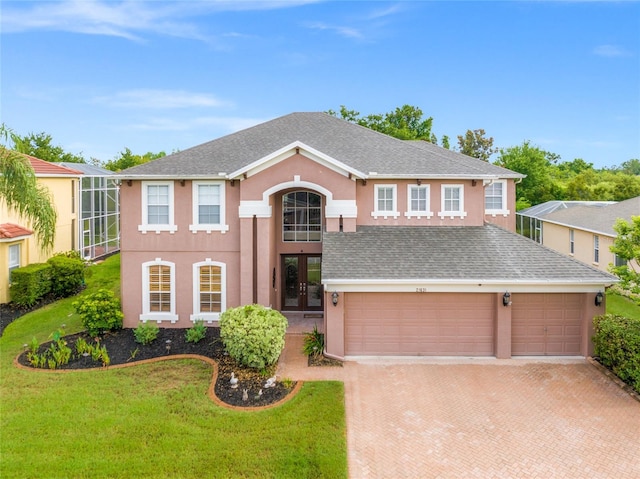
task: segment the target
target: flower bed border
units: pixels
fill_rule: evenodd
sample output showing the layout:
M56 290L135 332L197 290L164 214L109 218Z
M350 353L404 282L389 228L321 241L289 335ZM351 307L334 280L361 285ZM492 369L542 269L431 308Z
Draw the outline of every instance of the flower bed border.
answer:
M19 361L20 353L14 359L14 365L20 369L32 371L38 371L52 373L74 373L86 371L109 370L120 369L145 364L149 364L164 361L180 359L195 359L207 363L212 366L212 375L210 384L207 391L207 396L216 404L227 409L239 411L257 411L264 410L279 406L288 401L297 395L303 385L303 381L298 380L293 388L286 396L271 404L263 406L250 406L244 407L231 405L221 400L215 393L215 387L218 375L218 363L213 359L205 356L194 354L180 354L167 357L158 357L137 361L133 361L127 364L119 364L105 367L101 367L77 369L64 369L66 370L55 369L35 368L23 365Z

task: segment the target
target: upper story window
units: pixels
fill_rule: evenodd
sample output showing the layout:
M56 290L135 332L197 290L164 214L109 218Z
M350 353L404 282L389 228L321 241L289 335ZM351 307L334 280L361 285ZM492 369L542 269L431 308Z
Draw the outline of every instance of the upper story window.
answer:
M485 187L485 213L494 215L499 214L507 215L510 211L507 209L506 190L506 180L498 180L493 182Z
M137 228L142 232L154 231L158 233L162 231L168 231L172 233L178 230L174 220L174 191L173 182L153 182L142 182L142 224Z
M572 256L575 252L575 248L574 231L575 230L571 229L569 231L569 251Z
M380 215L385 219L390 216L396 218L400 215L397 210L397 189L396 185L384 184L375 185L374 196L374 210L371 215L377 219Z
M20 244L9 245L9 260L8 265L9 277L9 281L11 276L11 272L15 269L20 267Z
M430 192L429 185L409 185L407 191L407 211L404 215L409 218L414 216L418 218L425 217L429 218L434 215L430 210Z
M194 291L192 321L203 320L209 322L219 319L220 314L226 310L226 264L212 261L208 258L203 262L197 263L193 265L194 281L193 279Z
M284 194L282 199L283 203L283 241L290 242L320 242L322 234L322 201L321 196L315 193L306 191L297 191Z
M599 236L594 234L593 238L594 256L594 263L599 263Z
M623 258L619 257L618 255L614 255L614 266L617 267L625 266L627 265L627 261Z
M445 217L465 217L468 215L464 210L464 185L457 185L445 184L441 186L441 210L437 215L442 218Z
M143 311L139 319L143 321L153 320L158 322L165 321L170 321L174 323L179 319L175 312L176 308L175 263L164 261L158 258L153 261L142 263L143 290Z
M200 182L194 181L192 188L192 202L193 206L192 217L192 224L189 226L190 232L205 231L209 233L212 231L228 231L228 225L225 224L225 182Z

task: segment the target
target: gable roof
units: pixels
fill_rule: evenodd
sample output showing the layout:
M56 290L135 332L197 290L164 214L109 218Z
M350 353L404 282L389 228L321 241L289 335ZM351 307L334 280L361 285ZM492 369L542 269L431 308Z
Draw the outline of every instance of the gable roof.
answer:
M520 174L477 159L424 142L406 142L321 112L301 112L287 115L159 159L122 171L118 176L127 179L181 177L179 178L217 177L230 178L229 174L242 171L249 165L254 165L271 158L274 153L296 144L308 146L312 150L321 153L338 165L345 165L366 178L379 177L399 178L406 177L437 178L523 178Z
M21 226L11 223L4 223L0 225L0 241L4 241L15 240L24 237L29 236L34 233L30 230Z
M55 163L44 161L29 155L24 155L29 161L36 175L41 177L44 176L48 177L57 176L75 176L82 175L81 171L64 166L59 165Z
M427 227L395 226L360 226L355 233L325 233L323 239L322 283L326 284L337 283L360 283L383 282L388 285L397 282L433 284L507 285L528 284L551 285L555 284L570 285L608 285L619 281L616 277L542 246L524 237L491 224L482 226L459 227L451 226Z
M556 211L582 206L601 207L617 203L614 201L574 201L552 200L521 210L517 212L519 215L536 218L541 218Z
M632 216L640 216L640 196L623 201L599 207L595 206L582 206L561 210L542 216L542 220L561 225L578 229L582 229L601 234L611 236L617 235L613 228L617 218L621 218L629 222Z
M81 163L58 162L54 164L70 169L81 172L85 176L107 176L115 174L115 172L108 170L104 168L89 164Z

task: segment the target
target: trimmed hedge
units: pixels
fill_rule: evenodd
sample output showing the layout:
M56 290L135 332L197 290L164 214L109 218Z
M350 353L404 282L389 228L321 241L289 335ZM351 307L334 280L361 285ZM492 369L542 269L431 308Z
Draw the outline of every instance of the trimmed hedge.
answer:
M52 293L57 297L67 297L76 294L82 287L84 283L84 274L85 268L84 263L81 259L62 255L55 255L47 261L52 266Z
M287 319L280 312L256 304L229 309L222 313L219 320L220 336L230 356L242 364L253 368L262 369L276 363L284 347L286 329L288 325Z
M23 267L14 269L11 274L10 283L10 297L12 302L19 306L31 306L35 304L42 298L51 292L52 288L52 268L50 264L46 263L35 263Z
M612 370L618 377L631 386L640 393L640 318L635 319L616 315L607 314L594 318L595 334L593 338L594 346L594 353L602 364Z
M72 304L76 311L81 316L82 323L91 337L95 337L109 331L121 329L123 325L123 315L120 301L112 291L103 288L94 293L86 295L75 301Z

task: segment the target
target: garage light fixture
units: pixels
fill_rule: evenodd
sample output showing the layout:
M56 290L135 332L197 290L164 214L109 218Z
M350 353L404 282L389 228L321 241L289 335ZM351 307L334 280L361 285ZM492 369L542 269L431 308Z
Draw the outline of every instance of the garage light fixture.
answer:
M595 299L595 305L600 307L603 302L604 297L602 292L600 291L596 294Z
M504 293L503 298L503 306L505 306L506 307L511 305L511 299L510 301L511 296L509 292L508 291Z
M335 306L337 306L338 302L339 294L335 291L334 291L331 296L332 300L332 304Z

